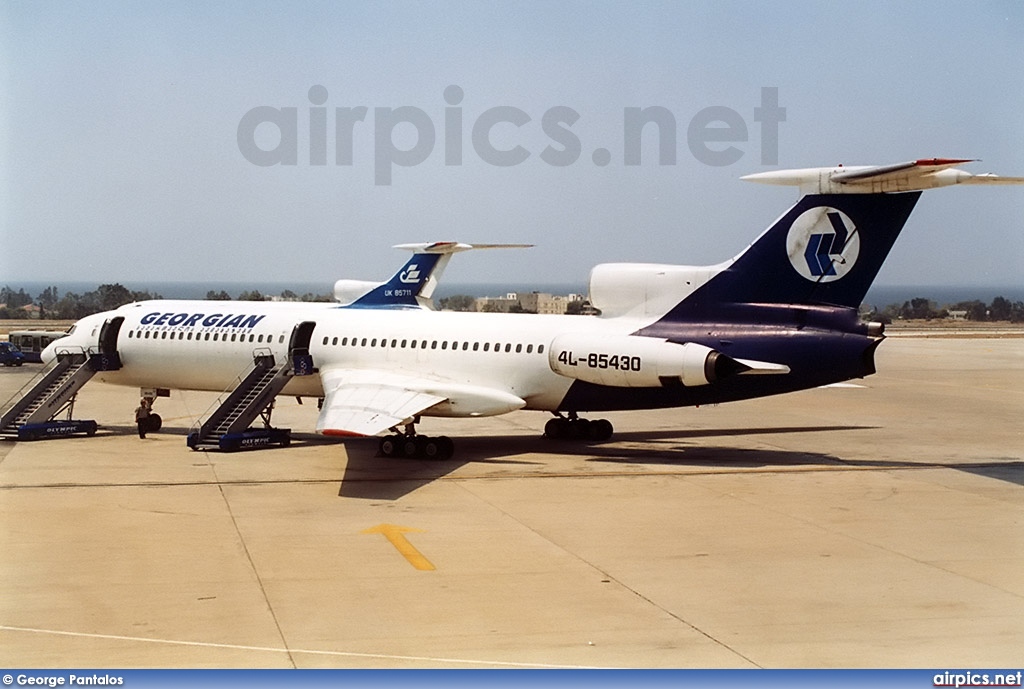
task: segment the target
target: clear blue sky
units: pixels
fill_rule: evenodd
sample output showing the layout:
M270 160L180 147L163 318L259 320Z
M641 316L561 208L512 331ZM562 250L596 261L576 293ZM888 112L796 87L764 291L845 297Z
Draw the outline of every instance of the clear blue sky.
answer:
M892 163L926 156L982 158L968 170L1024 176L1024 3L902 2L827 3L697 2L633 3L571 2L302 2L12 2L0 5L0 284L22 280L155 282L208 280L332 282L338 278L384 279L405 259L391 244L438 240L534 243L534 250L458 256L446 275L451 281L583 282L594 263L623 260L699 264L715 263L734 255L797 198L794 190L741 183L740 175L781 167ZM925 194L878 280L884 284L1011 284L1024 282L1024 188L947 188ZM296 164L256 166L239 149L239 126L247 112L261 106L296 109ZM740 159L728 165L709 165L691 152L686 131L697 114L714 105L733 110L747 129L747 141L707 145L716 150L735 145ZM624 164L624 108L664 107L676 118L676 164L659 166L656 128L644 129L641 165ZM392 125L394 146L428 152L421 164L382 166L377 113L407 106L426 114L437 138L424 150L412 123ZM473 127L485 112L501 105L527 113L530 122L496 124L489 138L494 149L523 148L530 156L515 166L487 164L474 146ZM545 147L561 148L541 126L545 113L558 106L572 109L580 119L561 128L581 144L578 161L558 167L541 158ZM787 119L778 125L778 166L762 158L764 127L754 119L765 87L775 88ZM368 113L351 128L351 164L336 165L336 109L361 107ZM310 89L316 85L325 110L324 166L311 159ZM264 122L250 134L261 150L278 150L279 130ZM461 112L462 137L446 136L446 106ZM445 165L456 139L462 141L462 164ZM460 86L462 99L449 107L444 89ZM391 184L377 184L382 167L390 168ZM607 149L606 166L594 163L596 149Z

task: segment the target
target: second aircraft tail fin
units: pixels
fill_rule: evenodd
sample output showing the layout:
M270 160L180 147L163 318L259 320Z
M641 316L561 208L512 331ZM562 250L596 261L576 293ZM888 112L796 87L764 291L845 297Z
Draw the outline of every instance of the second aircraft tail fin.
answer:
M349 307L377 309L432 308L432 298L440 277L454 253L475 249L506 248L527 248L533 245L517 244L467 244L455 242L436 242L398 245L394 248L411 250L415 254L385 283L370 283L348 280L339 280L335 285L335 298Z

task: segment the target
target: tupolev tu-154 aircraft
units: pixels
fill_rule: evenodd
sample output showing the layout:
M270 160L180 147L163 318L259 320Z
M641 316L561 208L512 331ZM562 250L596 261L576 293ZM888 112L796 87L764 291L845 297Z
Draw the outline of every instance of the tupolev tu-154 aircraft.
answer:
M330 436L373 436L389 431L379 442L382 455L448 457L454 448L450 440L416 434L416 424L426 417L479 417L526 409L550 413L545 436L604 441L614 432L608 420L581 418L582 413L689 406L755 398L858 379L875 373L874 354L883 339L883 325L860 320L857 309L924 189L955 185L1024 183L1024 179L970 174L955 167L970 160L927 159L880 167L834 167L764 172L742 178L753 182L797 186L803 196L742 252L724 263L708 266L619 263L597 265L590 274L589 297L599 316L437 312L430 301L440 273L455 252L484 247L455 243L402 245L415 253L390 280L381 284L342 280L335 285L335 302L328 304L157 300L135 303L84 318L42 353L44 362L72 361L65 366L110 384L138 387L149 400L173 390L233 391L188 442L191 447L233 449L288 442L268 421L277 394L319 399L316 432ZM0 428L9 432L44 420L46 412L7 411ZM262 413L266 428L249 426Z

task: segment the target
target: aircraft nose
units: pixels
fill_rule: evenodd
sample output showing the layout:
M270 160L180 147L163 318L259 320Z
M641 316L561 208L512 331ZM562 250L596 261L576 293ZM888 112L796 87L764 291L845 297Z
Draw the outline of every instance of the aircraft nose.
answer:
M57 340L47 345L40 353L41 362L45 365L51 363L56 357L56 351L55 347Z

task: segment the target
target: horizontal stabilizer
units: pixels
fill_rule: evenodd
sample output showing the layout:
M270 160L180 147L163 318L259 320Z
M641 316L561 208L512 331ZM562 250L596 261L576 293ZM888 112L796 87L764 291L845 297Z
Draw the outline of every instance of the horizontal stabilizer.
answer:
M975 175L956 168L959 164L977 162L971 159L948 159L932 158L881 166L865 166L779 170L747 175L740 179L765 184L799 186L802 194L851 193L883 193L917 191L959 184L1024 184L1024 177L1002 177L989 173Z
M469 244L457 242L435 242L431 243L409 243L396 245L392 248L410 250L419 253L449 254L476 249L500 249L531 248L535 245L529 244Z

